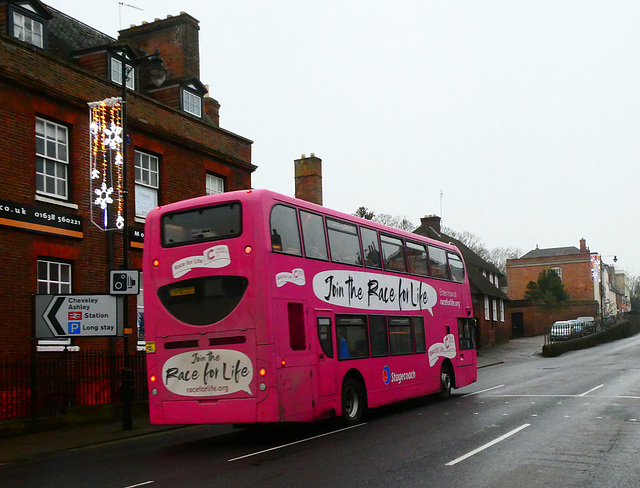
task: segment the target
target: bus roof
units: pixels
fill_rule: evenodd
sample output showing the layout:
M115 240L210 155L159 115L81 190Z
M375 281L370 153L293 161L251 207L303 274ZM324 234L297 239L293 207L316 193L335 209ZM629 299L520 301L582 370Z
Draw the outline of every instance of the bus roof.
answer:
M292 205L331 217L334 217L391 234L414 240L431 242L439 247L459 252L458 248L452 243L447 243L417 234L342 212L320 205L265 189L247 189L197 197L172 203L159 207L151 212L159 211L162 213L183 210L187 207L191 208L201 206L205 206L231 200L237 200L243 202L256 199L271 200Z

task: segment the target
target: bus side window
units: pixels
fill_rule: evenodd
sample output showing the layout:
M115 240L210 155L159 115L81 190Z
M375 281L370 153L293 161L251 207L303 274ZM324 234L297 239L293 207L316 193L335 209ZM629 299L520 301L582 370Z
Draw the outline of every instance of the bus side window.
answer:
M431 276L435 278L445 279L448 280L449 276L447 265L446 250L432 246L428 246L430 266L431 268Z
M364 255L364 263L367 268L382 269L381 257L378 240L377 231L370 229L361 227L360 229L362 244Z
M366 316L358 316L350 315L348 316L336 316L336 329L338 348L338 359L342 359L365 358L369 357L369 346L367 333L366 320Z
M333 358L333 347L331 325L331 319L327 317L318 317L317 320L318 338L323 352L325 356L329 358Z
M389 236L381 235L381 242L384 267L386 271L393 271L406 272L407 270L405 255L405 249L401 239Z
M292 350L306 350L306 338L304 322L304 311L303 304L299 303L288 303L288 310L289 332L290 346Z
M448 251L449 269L450 267L451 276L453 281L459 283L463 283L465 276L465 272L463 263L461 259L457 254Z
M389 330L391 355L399 355L412 354L414 350L411 331L411 322L409 317L395 316L389 316Z
M296 209L282 205L275 205L272 210L270 222L272 250L276 252L300 256L302 256L297 215Z
M389 355L389 346L386 316L372 315L369 318L369 325L372 357L383 357Z
M409 266L409 273L422 276L428 276L427 250L425 245L415 243L411 242L407 242L406 245L407 255Z
M325 232L323 217L319 215L314 214L301 210L300 213L302 228L305 256L309 258L328 260L327 246Z
M348 264L362 266L362 258L360 248L360 242L356 226L352 224L331 219L327 219L328 234L331 257L332 261L344 264Z

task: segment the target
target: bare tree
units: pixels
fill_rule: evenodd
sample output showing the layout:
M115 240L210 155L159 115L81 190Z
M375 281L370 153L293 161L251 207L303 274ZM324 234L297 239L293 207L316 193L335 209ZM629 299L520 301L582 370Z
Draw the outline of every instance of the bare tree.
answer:
M361 206L355 211L353 215L362 218L369 220L373 220L375 216L374 212L369 210L367 207Z

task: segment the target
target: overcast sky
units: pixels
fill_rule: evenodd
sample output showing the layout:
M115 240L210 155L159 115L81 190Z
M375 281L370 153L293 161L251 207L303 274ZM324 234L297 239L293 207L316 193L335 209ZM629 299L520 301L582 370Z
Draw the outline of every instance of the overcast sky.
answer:
M443 225L460 232L467 231L477 235L488 248L513 247L525 253L532 249L577 246L583 236L591 250L603 254L607 264L618 258L616 268L640 275L638 162L640 150L640 2L572 0L414 0L325 0L321 2L294 0L231 0L223 1L105 0L98 4L80 0L50 0L44 2L115 38L119 29L185 11L200 21L201 82L210 86L210 95L221 103L221 127L253 140L253 186L294 195L293 160L312 152L323 160L324 205L350 214L363 205L377 213L405 216L419 226L421 216L442 213Z

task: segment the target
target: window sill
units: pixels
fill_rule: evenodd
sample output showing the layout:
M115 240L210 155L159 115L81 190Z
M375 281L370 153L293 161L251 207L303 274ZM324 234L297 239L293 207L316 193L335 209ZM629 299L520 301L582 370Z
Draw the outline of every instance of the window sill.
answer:
M40 202L53 204L56 205L68 208L77 210L79 208L77 204L75 204L55 199L36 194L35 196L35 200Z
M142 217L134 217L134 222L142 224L145 224L146 222L146 218Z

